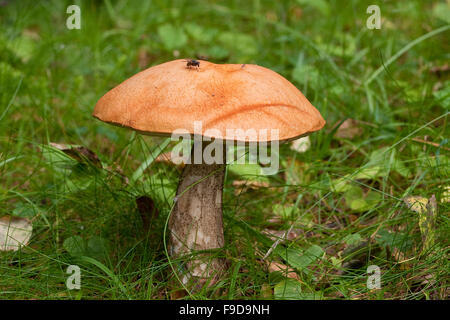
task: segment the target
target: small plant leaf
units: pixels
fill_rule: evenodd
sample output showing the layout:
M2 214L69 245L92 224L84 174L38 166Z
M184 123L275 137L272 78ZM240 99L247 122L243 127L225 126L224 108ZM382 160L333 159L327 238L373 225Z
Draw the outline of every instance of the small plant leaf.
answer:
M323 256L324 252L322 248L317 245L313 245L303 252L297 249L293 248L289 248L285 249L278 246L276 250L281 257L291 266L295 268L300 271L306 268L311 264Z
M86 250L86 255L96 259L99 260L103 260L106 258L108 250L107 249L107 242L104 238L96 236L93 236L88 240Z
M363 190L356 186L351 186L344 194L345 201L352 211L359 212L364 212L369 210L373 208L381 201L381 197L380 193L375 191L369 190L366 195L363 194Z
M277 284L274 288L274 293L275 299L282 300L311 300L320 299L321 297L320 293L311 293L302 291L301 283L294 279L285 279Z
M352 246L358 245L359 243L363 241L363 239L359 233L353 233L355 234L350 234L346 236L343 240L347 245Z
M300 209L294 205L284 206L280 204L275 204L272 208L273 212L278 216L285 220L287 220L295 218L300 213Z
M239 176L244 177L247 179L254 181L268 182L268 178L263 173L263 168L258 164L254 164L250 163L242 164L232 163L228 165L227 170L232 173Z
M71 256L76 257L80 257L86 254L86 245L84 239L79 236L72 236L64 240L63 245L64 248Z
M450 4L447 0L447 3L441 2L443 3L436 3L432 11L433 16L447 23L447 24L450 23Z

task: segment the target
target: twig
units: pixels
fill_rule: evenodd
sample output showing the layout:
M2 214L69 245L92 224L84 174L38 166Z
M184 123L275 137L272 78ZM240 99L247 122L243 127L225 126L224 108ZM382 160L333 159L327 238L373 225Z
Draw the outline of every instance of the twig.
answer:
M443 146L437 143L432 142L425 140L424 140L417 138L412 138L413 141L426 144L431 145L435 147L444 149L445 150L450 151L450 148L446 147Z

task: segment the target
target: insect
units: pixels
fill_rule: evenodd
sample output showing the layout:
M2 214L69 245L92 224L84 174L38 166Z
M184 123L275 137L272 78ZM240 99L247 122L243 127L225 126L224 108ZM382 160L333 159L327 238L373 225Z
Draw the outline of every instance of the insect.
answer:
M190 60L184 60L187 62L186 66L189 70L190 69L193 67L197 68L197 70L200 66L200 62L196 60L192 59L188 59Z

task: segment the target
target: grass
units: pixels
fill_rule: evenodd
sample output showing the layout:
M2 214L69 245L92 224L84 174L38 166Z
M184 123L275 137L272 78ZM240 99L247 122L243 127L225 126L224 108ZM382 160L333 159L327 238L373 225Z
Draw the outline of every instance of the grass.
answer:
M449 104L449 4L443 1L380 2L382 29L369 31L366 27L368 1L141 1L73 1L81 7L81 30L66 29L67 7L72 1L3 1L0 12L0 214L29 218L34 225L30 244L18 251L0 252L0 299L280 299L446 299L448 295L449 208L448 203L449 169L448 120ZM256 63L279 72L297 86L328 121L325 128L311 136L311 149L301 154L283 144L280 150L280 172L261 181L261 177L245 175L239 168L227 172L224 197L225 248L218 253L230 262L229 271L219 283L191 295L182 292L164 248L164 231L180 169L151 159L167 144L163 139L143 136L95 121L90 115L97 100L111 88L142 69L175 58L206 56L215 63ZM51 142L85 146L97 155L105 170L82 157L77 160L49 146ZM438 209L411 211L403 200L410 195L428 199L435 195ZM67 290L65 283L69 264L81 266L81 290ZM381 271L381 289L367 289L368 265L378 265ZM137 198L145 196L152 198L157 211L138 207ZM264 258L278 236L290 229L289 237ZM436 216L435 224L421 225L427 212ZM247 188L238 187L236 181L245 181Z

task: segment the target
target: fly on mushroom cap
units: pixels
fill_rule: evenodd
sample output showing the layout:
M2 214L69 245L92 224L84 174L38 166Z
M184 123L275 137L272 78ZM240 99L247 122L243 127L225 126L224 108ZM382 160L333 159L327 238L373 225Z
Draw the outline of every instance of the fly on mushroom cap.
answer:
M293 139L318 130L324 126L325 122L320 114L294 85L276 72L260 66L247 64L243 67L239 64L217 64L200 60L201 66L197 71L186 69L186 60L180 59L161 64L145 70L133 76L108 92L96 104L93 115L103 121L117 125L128 127L146 134L171 135L176 129L185 129L194 135L194 122L202 121L202 135L214 138L252 142L248 137L227 136L227 130L239 129L243 130L254 129L259 134L254 141L263 141L270 138L259 136L260 130L278 129L280 141ZM214 128L217 134L207 134Z
M155 66L136 74L108 92L96 104L93 115L100 120L113 124L130 128L146 134L170 136L173 132L183 129L190 133L220 140L232 140L244 142L263 142L291 140L318 130L324 126L325 122L319 113L293 84L275 72L260 66L248 64L216 64L199 60L201 67L188 68L185 60L180 59ZM222 195L226 161L220 163L190 163L185 166L178 186L175 204L169 220L170 237L169 242L170 255L176 257L188 255L194 250L209 250L224 247L222 213ZM217 279L227 266L222 258L212 258L207 254L198 254L193 259L190 255L185 265L177 269L184 272L182 279L186 282L193 278L198 283L204 284L208 279ZM266 135L273 130L278 130L277 138ZM200 142L203 150L209 147L205 142ZM201 122L201 133L196 126L197 122ZM256 135L248 135L248 130L252 130Z
M192 59L188 59L190 60L186 60L186 67L190 69L192 67L198 67L196 68L200 67L200 62L196 60Z

